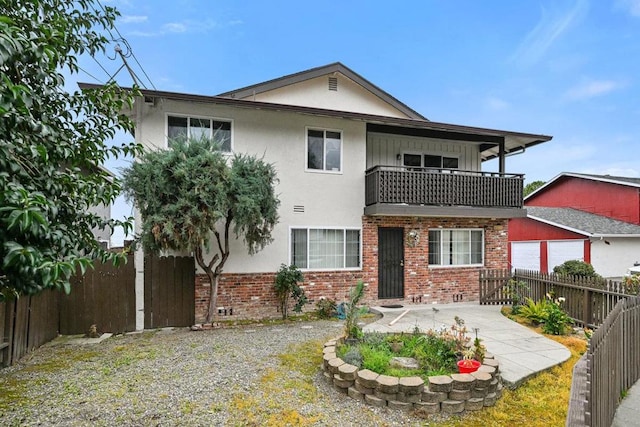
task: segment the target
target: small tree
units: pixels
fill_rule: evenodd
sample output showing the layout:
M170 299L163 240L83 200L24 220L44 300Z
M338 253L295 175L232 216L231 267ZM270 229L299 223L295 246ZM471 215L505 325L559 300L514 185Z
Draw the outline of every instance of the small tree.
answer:
M271 233L278 219L277 209L280 203L275 194L276 174L273 166L254 156L236 154L228 161L214 140L204 138L200 140L178 140L169 142L169 149L145 151L136 163L123 172L125 193L129 199L134 201L142 217L142 229L138 235L146 251L154 252L162 250L193 251L196 262L209 278L211 285L206 322L212 322L215 313L219 279L230 253L230 242L232 230L237 239L242 238L250 255L262 249L272 241ZM210 243L214 241L213 255L208 260L204 257L211 250Z
M298 313L302 311L303 306L308 302L304 289L297 284L303 281L303 275L299 269L294 265L289 266L282 264L276 275L274 286L277 297L279 301L283 319L288 318L288 309L290 297L295 301L295 304L293 310Z
M358 323L358 321L363 311L358 305L360 301L364 296L364 284L361 279L355 286L350 289L349 301L345 303L345 334L347 339L359 339L362 335L362 330Z
M0 300L22 294L34 294L48 288L70 289L69 279L78 268L83 272L95 259L119 261L127 259L121 254L111 253L101 248L92 233L92 229L112 230L119 225L130 231L132 220L116 221L104 219L88 211L89 207L111 204L120 192L120 183L100 167L109 156L119 157L134 153L138 149L135 144L107 147L105 141L114 137L116 130L131 130L131 122L120 111L132 102L134 93L124 93L113 83L96 90L70 93L64 90L63 69L73 75L78 72L77 57L84 53L92 56L104 51L109 41L101 32L112 29L118 13L111 7L100 8L93 0L38 0L40 1L4 2L0 10L0 172Z

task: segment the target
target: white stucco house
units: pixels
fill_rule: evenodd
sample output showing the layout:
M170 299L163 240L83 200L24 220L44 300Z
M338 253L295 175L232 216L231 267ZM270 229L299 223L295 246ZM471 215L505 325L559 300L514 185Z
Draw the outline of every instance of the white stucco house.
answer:
M526 215L522 205L523 175L506 171L506 156L550 140L551 136L433 122L339 62L211 96L144 89L132 112L136 141L149 149L165 148L170 136L211 134L214 129L225 134L224 151L257 154L276 166L279 181L280 221L273 232L274 242L259 254L248 256L241 242L234 242L220 285L219 305L233 308L234 315L245 317L277 316L272 284L275 273L282 263L299 265L305 276L305 288L312 302L322 296L342 301L359 278L367 284L366 300L423 303L478 300L478 270L485 268L507 268L507 220ZM201 299L209 291L205 275L196 279L196 318L202 318L206 309ZM497 171L482 171L483 162L498 157ZM83 90L96 87L82 83Z

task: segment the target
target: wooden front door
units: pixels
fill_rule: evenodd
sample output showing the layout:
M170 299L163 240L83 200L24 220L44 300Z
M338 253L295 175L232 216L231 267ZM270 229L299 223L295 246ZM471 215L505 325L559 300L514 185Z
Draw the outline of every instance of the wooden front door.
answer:
M404 232L402 228L390 228L380 227L378 230L378 298L382 299L399 298L404 298L404 251L403 238Z

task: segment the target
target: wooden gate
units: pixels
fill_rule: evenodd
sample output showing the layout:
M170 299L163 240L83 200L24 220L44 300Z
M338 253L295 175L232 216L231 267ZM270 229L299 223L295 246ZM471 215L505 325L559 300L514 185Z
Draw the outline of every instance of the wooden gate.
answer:
M380 299L391 298L404 298L404 230L401 228L390 228L380 227L378 230L378 296Z
M144 328L147 329L174 326L192 326L195 321L195 265L193 257L154 257L146 256L145 261L144 305L145 309L144 318Z
M512 277L510 270L506 269L507 270L481 270L480 273L479 283L480 287L479 297L481 305L494 305L511 304L512 302L511 296L507 285Z
M93 269L89 268L84 276L76 275L71 281L71 291L69 295L62 294L60 300L60 333L64 335L79 334L88 332L91 325L96 325L98 332L122 333L136 330L135 295L135 268L133 255L128 255L126 264L116 267L111 263L103 263L96 261Z

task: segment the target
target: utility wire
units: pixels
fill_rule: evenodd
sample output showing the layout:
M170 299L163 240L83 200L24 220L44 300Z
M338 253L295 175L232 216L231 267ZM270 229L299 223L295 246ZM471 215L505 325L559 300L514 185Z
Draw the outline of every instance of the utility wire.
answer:
M102 81L81 67L79 66L77 66L78 69L86 74L90 77L97 81L97 82L102 83Z
M124 36L120 32L114 22L113 27L119 37L117 40L114 38L112 33L108 30L111 37L114 42L121 42L125 45L127 49L126 53L116 50L117 54L119 54L123 59L132 56L142 72L154 90L157 90L155 86L148 75L143 67L137 58L130 45ZM132 75L134 82L136 82L136 77L133 77L135 74L131 68L125 63L127 68ZM101 0L96 0L97 4L99 5L103 12L107 12L105 8L100 1Z

